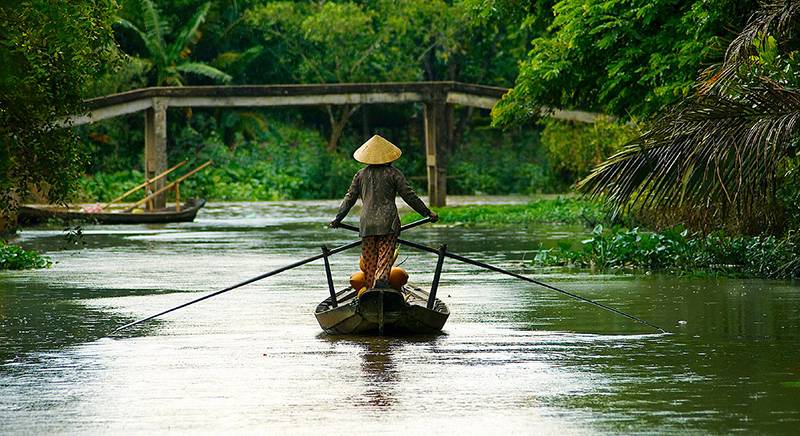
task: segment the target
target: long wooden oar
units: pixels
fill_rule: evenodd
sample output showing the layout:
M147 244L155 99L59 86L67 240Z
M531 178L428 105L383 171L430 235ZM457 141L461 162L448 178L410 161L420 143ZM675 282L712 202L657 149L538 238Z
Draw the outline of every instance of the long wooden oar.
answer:
M665 330L649 322L642 319L601 303L561 289L541 281L531 278L488 264L472 259L446 251L443 253L447 257L466 263L517 278L521 280L536 284L568 296L574 299L593 305L651 327L665 334ZM398 238L398 243L424 251L439 255L440 251L431 247ZM403 230L428 222L430 218L415 222L401 228ZM340 223L339 227L349 230L358 231L355 227Z
M603 309L630 319L653 328L662 333L667 333L665 330L647 321L614 308L598 302L564 290L538 280L515 273L496 266L488 264L446 251L444 256L466 263L486 269L511 276L521 280L536 284L568 296L574 299L599 307ZM406 240L398 239L398 243L414 248L439 255L439 250L420 244Z
M188 306L213 297L225 293L243 286L263 279L286 271L323 258L325 254L319 254L279 268L252 278L209 294L147 317L124 325L114 330L112 334L122 330L139 324ZM360 245L362 241L359 240L330 250L327 254L332 255Z
M323 258L327 254L320 254L271 271L204 296L190 301L139 320L124 325L114 330L112 334L122 330L180 309L199 302L263 279L286 271ZM335 254L360 245L363 242L359 240L333 249L327 252L328 256ZM406 230L421 225L430 221L430 218L425 218L401 227L401 230ZM349 230L358 231L355 227L345 224L340 224L340 227L345 228Z

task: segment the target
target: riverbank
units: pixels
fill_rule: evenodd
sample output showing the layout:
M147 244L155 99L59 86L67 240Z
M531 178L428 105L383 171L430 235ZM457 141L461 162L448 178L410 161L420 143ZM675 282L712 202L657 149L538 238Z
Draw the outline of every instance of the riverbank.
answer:
M555 224L585 224L591 227L598 223L605 222L609 216L600 202L568 196L543 196L529 201L524 204L481 204L439 208L435 209L439 215L439 223L450 225L504 226L526 226L532 224L550 223ZM422 218L419 214L413 213L403 215L401 221L405 224Z
M783 236L739 236L716 232L706 235L690 232L679 226L659 232L639 227L610 226L610 212L599 202L582 198L557 196L538 198L522 204L465 205L453 207L437 208L441 224L453 226L506 227L526 227L533 224L581 224L592 230L587 238L577 234L574 242L562 241L557 247L546 249L540 247L533 262L535 267L560 267L579 268L598 273L641 273L662 272L671 274L701 276L726 276L747 278L790 279L800 278L800 235L795 231ZM404 224L420 219L417 213L407 213L401 218Z

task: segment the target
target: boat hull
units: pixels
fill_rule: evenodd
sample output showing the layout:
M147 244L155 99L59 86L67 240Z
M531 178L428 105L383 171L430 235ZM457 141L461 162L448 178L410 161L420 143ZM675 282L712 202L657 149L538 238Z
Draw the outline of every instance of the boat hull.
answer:
M440 332L449 317L449 310L441 300L437 299L433 309L427 309L426 304L429 294L421 289L407 286L401 291L390 289L373 289L366 292L360 299L356 298L356 292L349 287L337 294L338 307L332 307L330 296L318 305L315 315L321 327L326 333L340 335L352 334L361 335L379 334L390 335L431 334Z
M180 211L176 211L175 206L150 212L136 213L125 212L113 213L90 213L56 208L29 206L22 206L18 212L18 221L23 224L35 224L44 222L51 219L59 219L67 221L75 220L100 224L139 224L185 222L190 222L194 220L198 212L207 202L203 199L189 200L182 206Z

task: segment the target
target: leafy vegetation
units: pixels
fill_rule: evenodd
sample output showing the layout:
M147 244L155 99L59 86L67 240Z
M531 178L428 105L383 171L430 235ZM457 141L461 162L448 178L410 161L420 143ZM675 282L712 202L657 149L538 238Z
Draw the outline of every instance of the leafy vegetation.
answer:
M141 73L146 76L152 76L150 83L157 86L180 86L186 83L185 74L194 74L206 77L219 82L227 82L231 81L231 76L203 62L194 62L189 60L190 47L197 38L200 26L205 20L211 3L204 3L182 28L178 30L173 42L168 44L165 39L170 29L152 0L137 0L140 16L143 23L141 27L123 18L118 19L119 24L133 32L139 37L147 52L148 57L143 59L145 67Z
M9 244L0 239L0 270L16 270L42 268L49 268L52 264L50 259L37 253L36 251L27 251L18 246Z
M607 220L607 215L601 204L597 202L569 197L558 197L550 199L539 199L526 204L514 205L477 205L437 208L440 223L445 224L485 225L494 226L525 226L531 224L546 223L583 224L594 225ZM401 221L406 224L423 218L415 213L404 214Z
M724 62L709 69L698 82L697 91L659 117L645 134L631 142L599 167L579 185L584 191L596 196L603 196L618 209L632 208L679 211L685 216L702 217L701 222L710 228L724 226L739 232L754 234L765 232L780 234L787 230L800 186L796 182L798 123L800 119L800 100L797 41L795 33L800 4L797 0L766 4L749 19L748 23L729 45Z
M600 1L566 0L530 3L516 0L498 0L485 2L473 0L474 9L480 15L486 15L528 28L533 35L530 50L523 61L514 87L493 110L495 124L505 125L523 122L536 117L547 107L575 108L606 113L625 118L632 116L645 117L689 94L698 71L708 62L718 59L730 28L741 28L744 19L755 5L756 1L720 0L715 1L643 0L618 0Z
M174 160L190 159L189 167L213 159L214 165L192 177L183 184L182 192L212 200L240 201L337 198L343 195L353 176L361 167L349 154L359 145L356 139L345 137L348 150L331 152L326 149L325 140L320 133L295 122L272 119L267 130L254 139L242 142L233 150L217 135L203 136L190 125L176 134L178 142L186 141L186 148L172 156ZM525 132L508 135L510 141L498 143L496 136L481 129L467 129L462 145L451 161L451 179L448 191L453 194L492 194L558 192L566 188L566 184L547 172L536 136ZM79 199L85 202L109 200L143 181L143 173L137 169L119 169L115 171L97 171L81 180L82 191ZM408 176L419 191L423 193L425 165L422 154L413 152L424 147L411 137L408 143L397 141L407 151L396 165ZM194 114L192 121L202 127L208 119L202 114Z
M618 227L607 229L598 224L588 239L581 241L581 246L576 249L569 242L552 249L541 250L533 261L536 266L573 266L602 271L637 270L652 271L664 271L687 274L715 274L772 278L800 278L800 237L794 230L783 237L767 236L730 236L718 231L708 235L692 234L680 226L659 233Z
M549 120L544 122L544 128L541 135L542 146L547 151L550 168L554 171L562 175L563 180L574 181L588 175L590 171L616 152L625 144L636 136L636 129L631 125L619 123L607 117L601 117L595 122L590 124L565 121Z
M0 233L6 230L9 220L22 198L32 192L45 193L51 202L64 202L73 191L84 166L84 148L76 135L69 129L62 129L58 121L67 115L81 113L84 87L103 70L114 49L111 30L115 9L114 0L97 0L90 2L54 2L43 0L32 0L24 2L3 2L0 6L0 63L3 67L0 76Z

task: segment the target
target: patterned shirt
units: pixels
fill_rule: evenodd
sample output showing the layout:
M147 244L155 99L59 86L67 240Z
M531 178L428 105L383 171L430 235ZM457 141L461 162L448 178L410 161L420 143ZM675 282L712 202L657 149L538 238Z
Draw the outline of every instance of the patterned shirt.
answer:
M336 216L336 222L342 221L360 196L362 200L362 210L360 216L360 237L392 234L399 234L400 226L400 221L394 198L399 194L406 203L422 216L430 216L431 212L409 185L401 171L388 164L382 165L369 165L356 173L340 207Z

